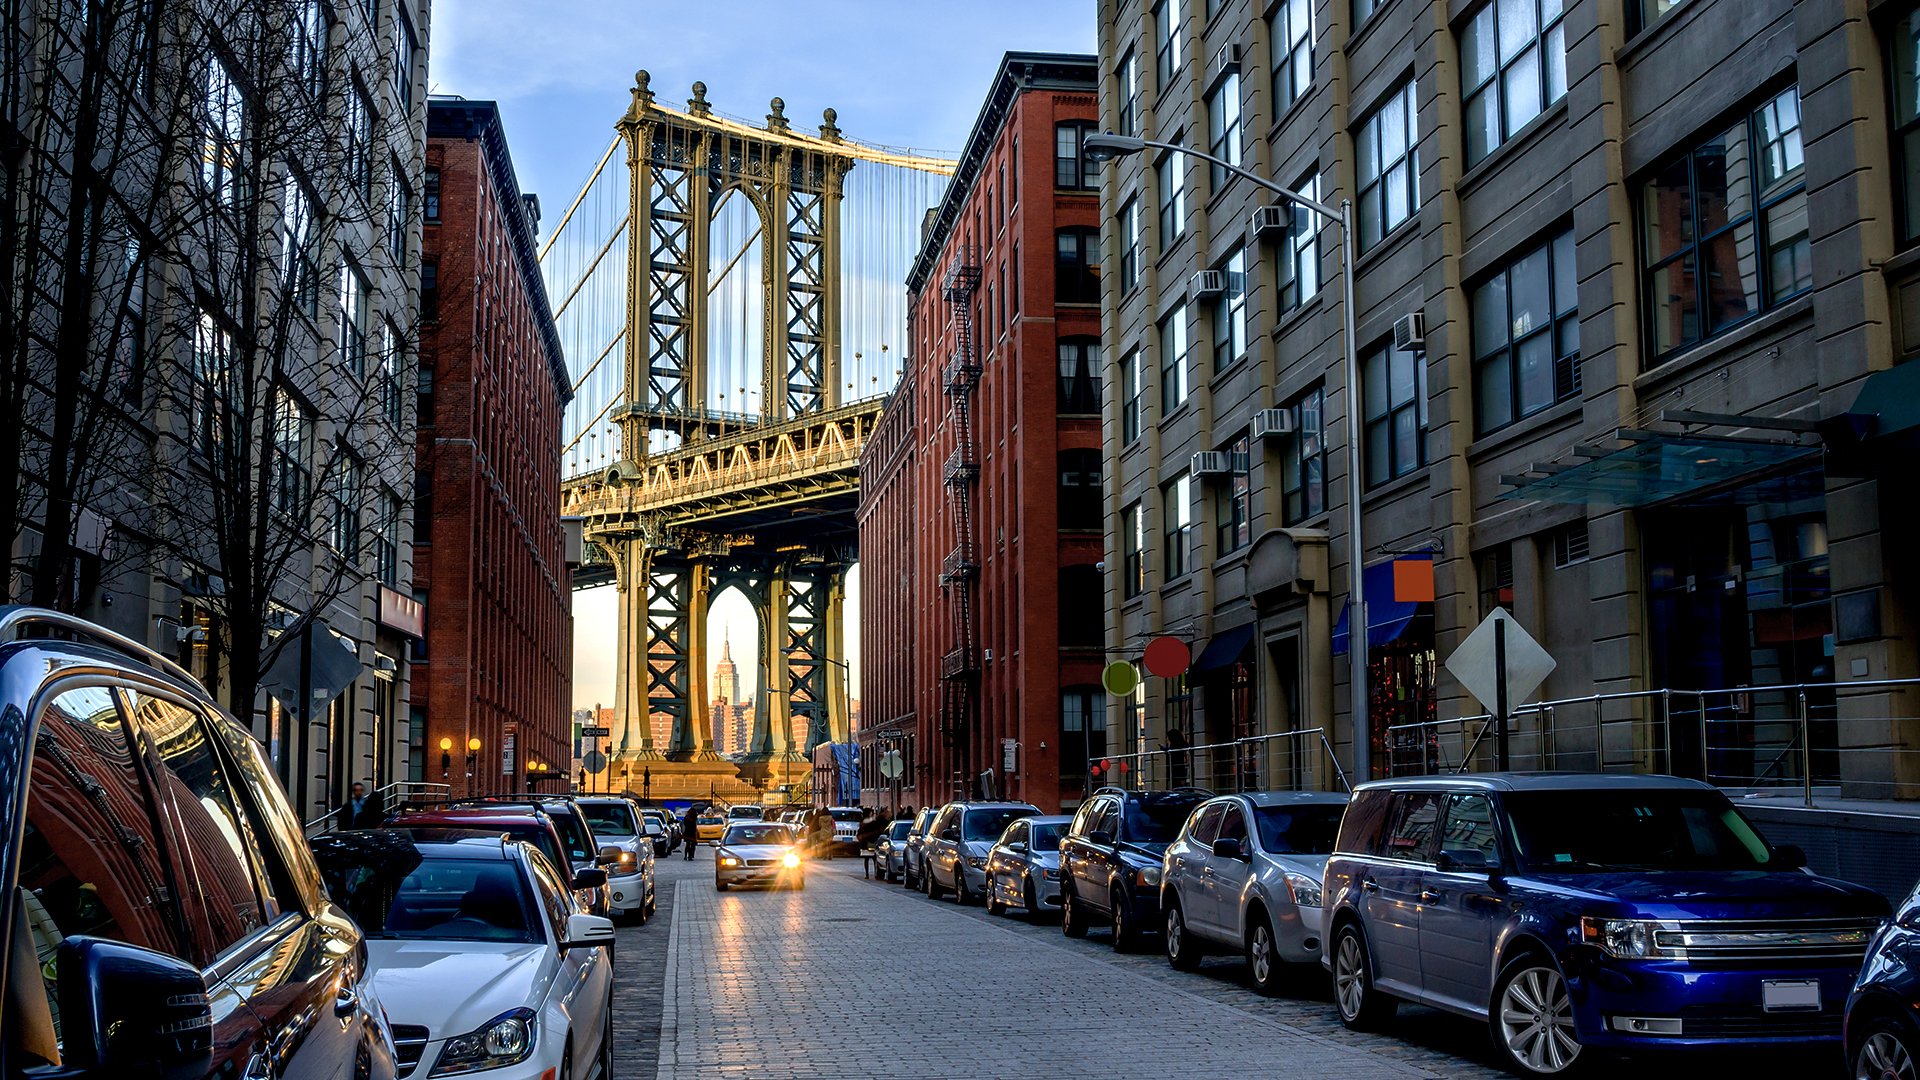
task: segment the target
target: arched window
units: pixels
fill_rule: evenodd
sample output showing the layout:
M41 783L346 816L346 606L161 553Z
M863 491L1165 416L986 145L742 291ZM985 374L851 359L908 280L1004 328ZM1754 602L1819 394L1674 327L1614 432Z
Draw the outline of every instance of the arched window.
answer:
M1102 573L1093 563L1060 567L1058 583L1058 603L1059 607L1058 642L1061 648L1098 648L1104 643L1105 615Z
M1058 452L1059 479L1057 527L1064 530L1079 529L1099 530L1102 526L1102 451L1098 449L1069 449Z
M1060 303L1099 303L1099 289L1099 229L1092 227L1071 227L1057 230L1056 300Z
M1074 337L1061 339L1058 344L1059 384L1057 410L1064 414L1095 414L1101 410L1101 388L1100 383L1101 351L1099 339L1094 337Z

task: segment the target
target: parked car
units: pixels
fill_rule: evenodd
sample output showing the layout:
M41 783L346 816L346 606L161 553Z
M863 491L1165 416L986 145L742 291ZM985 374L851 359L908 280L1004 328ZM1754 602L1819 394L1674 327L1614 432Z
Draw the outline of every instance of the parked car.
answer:
M1860 973L1848 997L1843 1022L1843 1043L1854 1077L1869 1080L1910 1080L1920 1073L1920 885L1895 907L1894 916L1880 929L1870 943Z
M1002 915L1010 907L1022 907L1031 919L1058 908L1060 895L1060 873L1059 852L1061 840L1072 820L1071 816L1037 816L1018 819L1009 824L987 855L984 892L988 914Z
M913 822L901 852L902 883L906 889L923 891L925 887L925 844L927 832L939 811L938 807L929 806L920 810Z
M1245 955L1253 988L1265 995L1278 991L1286 964L1318 964L1322 949L1322 877L1349 797L1342 793L1274 792L1224 796L1201 805L1165 852L1160 897L1164 950L1173 968L1193 971L1207 952L1231 951Z
M441 806L407 811L389 819L386 827L478 829L507 834L518 840L532 844L556 867L572 867L568 847L553 816L538 804L497 802L475 805ZM603 877L593 878L594 884L574 884L573 889L583 911L607 911L607 892Z
M536 846L490 833L425 830L401 834L410 837L419 862L389 893L390 902L357 912L366 927L369 975L394 1026L402 1075L441 1076L479 1071L520 1080L554 1076L612 1079L612 921L580 911L565 878Z
M253 1075L273 1047L273 1076L299 1080L345 1076L389 1080L397 1074L394 1050L378 991L358 959L366 946L364 933L330 892L264 749L178 664L129 638L68 615L29 608L0 608L0 699L0 785L9 825L0 853L0 923L9 935L0 1075L20 1076L43 1064L71 1077L163 1076L176 1080Z
M715 890L724 892L731 886L756 885L805 889L804 859L793 832L786 825L770 822L740 822L731 825L715 847Z
M651 808L641 808L639 813L656 856L664 856L670 853L675 845L677 836L677 828L664 811Z
M1355 790L1322 882L1331 936L1323 961L1333 972L1337 1010L1350 1027L1372 1027L1390 1019L1398 1000L1413 1001L1486 1022L1505 1065L1525 1077L1562 1074L1593 1048L1643 1051L1671 1047L1838 1041L1846 996L1889 905L1871 889L1803 872L1805 857L1796 847L1770 845L1720 791L1694 781L1656 776L1567 774L1493 774L1367 783Z
M1038 808L1026 803L999 801L958 801L943 806L930 828L924 846L926 893L936 900L952 890L956 903L964 905L985 894L987 852L1014 819L1040 815Z
M876 842L875 853L875 870L882 880L899 881L904 871L904 853L906 840L913 824L910 820L902 819L891 822Z
M830 847L833 855L859 855L859 829L867 811L860 806L834 806L827 809L834 823L834 832Z
M1164 853L1194 809L1214 795L1210 790L1184 787L1165 791L1133 791L1111 787L1100 789L1080 807L1062 843L1062 931L1068 937L1082 937L1101 920L1112 926L1115 951L1134 949L1143 933L1160 928L1159 904Z
M616 861L607 866L612 918L629 917L643 924L655 909L655 845L645 831L647 827L629 799L616 796L581 796L574 799L598 843L617 849Z

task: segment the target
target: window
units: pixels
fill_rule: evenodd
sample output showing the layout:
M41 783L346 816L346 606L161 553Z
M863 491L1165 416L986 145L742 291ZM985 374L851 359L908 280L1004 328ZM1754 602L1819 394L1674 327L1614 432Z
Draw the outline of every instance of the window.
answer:
M1055 188L1067 190L1097 190L1099 183L1099 162L1088 157L1084 150L1084 137L1098 129L1090 122L1069 122L1056 125Z
M437 281L437 262L427 261L422 264L420 274L420 316L423 321L436 323L438 294Z
M397 496L389 490L382 490L378 502L378 530L376 540L376 561L379 580L389 587L398 587L400 502Z
M1099 338L1065 338L1058 343L1059 375L1058 411L1062 413L1081 414L1099 413L1101 405L1100 370L1101 354Z
M1221 268L1225 281L1225 291L1217 298L1213 311L1213 370L1215 374L1222 372L1246 353L1246 258L1244 248L1235 251Z
M222 61L210 58L207 69L206 116L202 157L202 176L204 188L218 203L237 204L242 194L242 155L244 146L246 105L243 95Z
M1116 77L1118 104L1117 130L1119 135L1130 136L1135 135L1138 91L1138 79L1137 60L1133 51L1129 49L1116 70Z
M132 90L141 98L150 98L153 87L154 66L157 58L155 44L160 13L158 0L141 0L133 7L127 54L132 71Z
M345 95L344 129L346 137L347 155L346 164L350 185L365 198L371 198L372 168L372 129L373 107L357 83Z
M1479 161L1565 95L1567 89L1564 0L1491 0L1461 29L1460 49L1465 115L1467 164Z
M390 168L389 199L387 229L390 256L395 270L404 270L407 262L412 193L407 186L399 165L396 161Z
M1163 0L1153 13L1156 68L1156 92L1165 92L1181 64L1180 37L1182 30L1181 0Z
M1187 400L1189 389L1187 354L1190 343L1187 307L1183 304L1176 307L1171 315L1160 324L1160 344L1162 419L1170 415Z
M355 375L363 375L365 368L369 290L366 280L357 268L350 263L342 262L340 278L340 328L337 343L342 360Z
M1163 253L1182 237L1184 230L1186 214L1184 180L1180 155L1169 154L1161 155L1156 166L1159 201L1160 244ZM1181 142L1181 136L1177 133L1172 141L1176 143Z
M433 510L433 477L431 471L417 470L414 475L413 498L412 502L413 516L412 540L415 546L431 542Z
M1411 81L1394 93L1362 125L1357 138L1356 150L1359 185L1359 248L1364 251L1375 244L1419 210L1416 83Z
M1480 595L1482 616L1490 615L1497 606L1511 612L1514 605L1514 565L1511 543L1501 543L1489 549L1480 556Z
M289 168L282 182L281 247L281 263L282 287L293 300L296 308L314 319L318 314L318 269L315 255L318 245L312 203L302 179Z
M421 363L416 370L416 426L432 426L434 412L433 403L434 378L432 369L425 363Z
M1579 332L1573 233L1569 230L1521 256L1472 291L1472 337L1476 376L1476 433L1485 434L1579 394Z
M193 355L194 370L192 412L192 430L202 452L210 456L226 443L229 426L234 419L231 415L232 347L230 335L211 313L201 309L196 322Z
M412 112L412 83L416 52L416 43L414 33L403 7L397 5L394 23L395 54L394 89L401 117L409 117Z
M1146 589L1145 540L1146 530L1144 504L1136 502L1123 509L1121 519L1121 536L1123 556L1123 596L1129 599L1142 594Z
M1556 569L1562 569L1589 560L1589 534L1587 521L1582 519L1570 523L1553 531L1552 542L1554 565Z
M1224 556L1247 546L1250 542L1250 458L1248 437L1244 435L1227 447L1230 473L1216 482L1216 557Z
M273 441L274 465L274 508L296 522L304 522L311 494L311 475L309 461L312 423L301 404L286 390L281 390L276 406Z
M1375 12L1386 4L1388 0L1353 0L1353 27L1357 29L1365 24L1366 20Z
M1418 354L1388 346L1371 353L1363 362L1363 401L1365 408L1366 481L1369 487L1411 472L1426 463L1427 404L1425 390L1425 364Z
M1019 198L1019 181L1021 162L1019 140L1017 136L1011 140L1009 157L1015 166L1009 176L1008 203L1010 208L1017 207Z
M1101 493L1102 451L1096 448L1061 450L1057 455L1059 474L1058 510L1058 527L1062 529L1098 529L1102 527Z
M1209 124L1209 154L1233 166L1242 165L1242 105L1239 73L1229 73L1221 81L1217 89L1207 100ZM1226 186L1231 174L1222 165L1209 163L1211 190L1217 192Z
M1797 89L1788 89L1728 129L1659 171L1643 185L1640 199L1645 266L1642 284L1649 321L1650 357L1658 357L1712 336L1812 286Z
M1019 242L1014 242L1010 262L1011 285L1008 298L1010 311L1013 317L1018 318L1021 308L1020 270L1021 264Z
M1128 201L1117 217L1119 235L1120 275L1119 285L1122 296L1129 294L1137 284L1139 257L1139 207L1137 197Z
M1312 0L1284 0L1274 11L1269 21L1270 58L1274 118L1278 119L1296 101L1305 95L1312 83L1314 72L1314 36L1312 18Z
M1629 0L1626 6L1632 18L1634 32L1652 25L1671 10L1684 4L1687 0Z
M1105 607L1101 569L1096 564L1082 564L1060 567L1058 603L1059 646L1063 648L1099 648L1104 644L1105 622ZM1097 530L1100 523L1096 517L1093 526Z
M1171 582L1183 576L1193 568L1190 548L1192 527L1191 480L1189 474L1183 473L1161 488L1165 539L1163 581Z
M441 179L439 168L428 168L424 171L423 194L423 218L426 223L438 224L441 218L440 209Z
M1056 300L1060 303L1099 303L1099 231L1092 227L1071 227L1057 230Z
M381 395L382 413L387 423L397 429L402 425L404 418L404 406L402 380L403 358L403 338L400 331L390 321L382 320L382 341L380 355Z
M293 55L297 81L317 104L325 98L329 25L326 5L320 0L299 0L295 12Z
M337 448L333 480L334 513L330 541L332 549L350 560L358 554L362 508L362 465L343 448Z
M1298 397L1286 407L1291 416L1293 432L1285 441L1282 463L1283 524L1291 527L1325 511L1326 448L1323 425L1323 389L1316 388Z
M1317 293L1320 275L1320 260L1319 237L1321 222L1319 214L1295 204L1290 204L1290 223L1281 245L1278 262L1278 302L1280 311L1294 310ZM1310 174L1295 185L1293 190L1305 197L1319 200L1318 174Z
M1106 737L1105 692L1100 686L1077 686L1064 688L1061 693L1062 742L1060 756L1062 781L1077 781L1079 786L1085 788L1088 762L1104 758L1107 753Z
M1893 25L1889 44L1891 55L1890 68L1894 153L1898 184L1897 198L1902 241L1909 244L1920 238L1920 10L1908 14Z
M1144 386L1143 356L1137 349L1128 353L1121 361L1121 384L1122 407L1121 424L1123 445L1132 445L1141 435Z
M1432 841L1439 819L1443 794L1436 792L1396 793L1390 816L1391 823L1384 839L1384 849L1380 854L1393 859L1424 862L1429 860Z
M1490 799L1481 794L1454 794L1449 796L1446 818L1439 849L1450 852L1471 850L1481 852L1489 866L1499 865L1500 861L1496 827Z

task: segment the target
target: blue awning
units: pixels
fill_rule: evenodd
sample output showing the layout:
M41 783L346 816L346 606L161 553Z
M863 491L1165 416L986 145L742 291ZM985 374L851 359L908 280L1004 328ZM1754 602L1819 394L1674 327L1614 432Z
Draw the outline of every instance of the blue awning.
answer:
M1214 636L1191 667L1192 672L1204 672L1229 665L1237 661L1252 638L1255 630L1255 624L1249 623L1223 631Z
M1370 649L1390 643L1399 637L1419 611L1420 600L1401 601L1396 598L1394 572L1397 559L1364 568L1363 580L1368 610L1368 645ZM1350 600L1338 616L1332 635L1332 651L1334 655L1344 655L1348 650ZM1402 557L1430 561L1430 554Z

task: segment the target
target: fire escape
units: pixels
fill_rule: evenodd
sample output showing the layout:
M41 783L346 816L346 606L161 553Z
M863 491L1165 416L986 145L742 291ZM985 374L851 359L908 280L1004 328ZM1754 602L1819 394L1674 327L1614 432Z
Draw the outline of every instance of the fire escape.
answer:
M955 352L941 373L942 388L952 404L954 447L942 471L953 522L953 545L944 560L940 579L950 618L952 648L942 656L941 672L943 691L941 729L944 740L953 751L955 796L963 796L970 787L981 662L974 629L975 585L981 569L973 522L973 486L981 470L973 425L972 398L980 380L981 368L974 331L973 301L983 273L972 245L959 245L944 281L942 294L955 319Z

